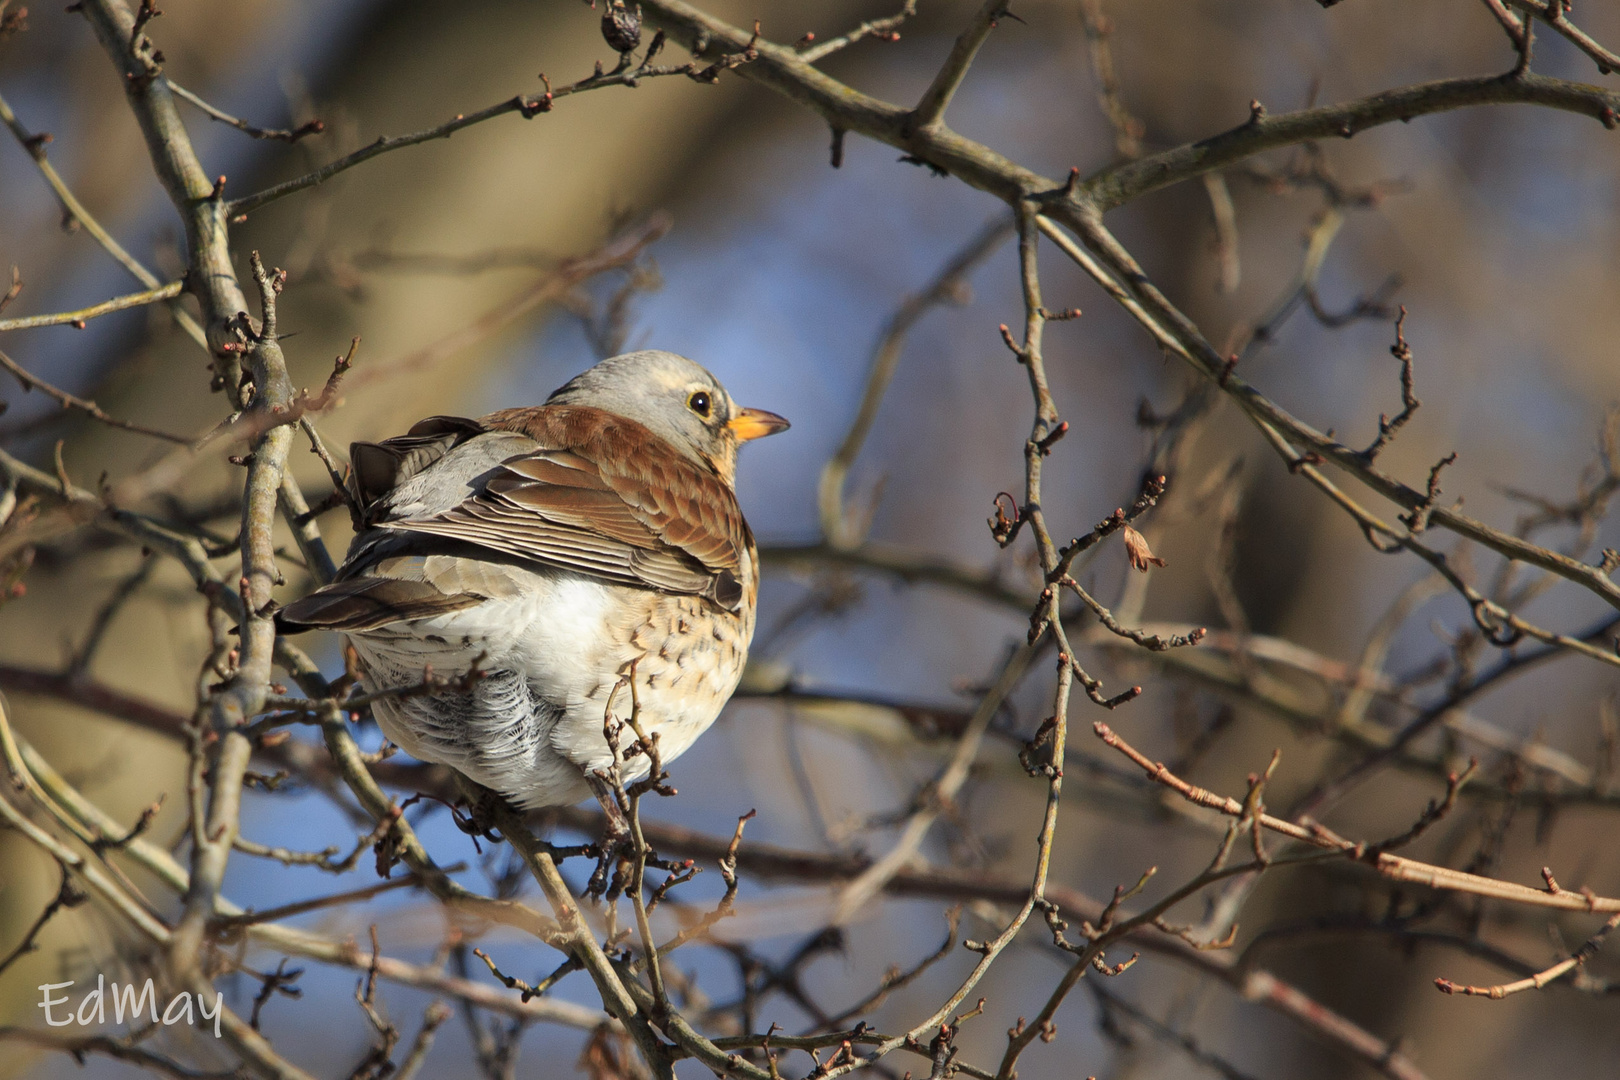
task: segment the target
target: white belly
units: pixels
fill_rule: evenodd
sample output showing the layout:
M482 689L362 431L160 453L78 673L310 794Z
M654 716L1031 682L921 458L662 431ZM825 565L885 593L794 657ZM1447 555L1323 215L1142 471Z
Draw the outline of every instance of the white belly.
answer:
M415 758L448 765L528 808L574 803L590 796L583 772L606 770L613 761L603 727L609 696L634 661L640 722L648 733L657 733L660 756L666 765L683 753L714 720L739 679L753 622L719 614L702 600L619 586L566 572L544 573L501 567L501 574L515 586L478 605L431 619L400 623L351 636L371 690L420 684L429 665L436 676L455 678L475 667L488 674L466 690L378 699L373 709L386 736ZM613 699L613 711L621 720L631 714L631 695L621 689ZM627 779L647 773L645 757L624 763ZM620 737L621 752L636 739L627 726Z

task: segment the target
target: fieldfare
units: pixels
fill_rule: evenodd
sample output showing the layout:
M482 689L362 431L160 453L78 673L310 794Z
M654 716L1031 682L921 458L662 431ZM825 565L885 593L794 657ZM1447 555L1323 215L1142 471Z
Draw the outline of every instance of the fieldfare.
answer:
M279 611L283 631L340 631L354 647L367 691L421 686L426 667L445 675L478 669L480 675L431 692L378 697L372 708L385 735L417 759L445 764L525 809L574 803L603 792L600 778L615 760L604 730L609 702L620 720L630 715L632 696L614 688L631 675L640 722L668 763L710 726L739 681L753 632L759 577L755 543L732 488L740 443L786 429L789 423L771 412L739 408L713 375L692 361L665 351L641 351L606 359L559 388L543 406L501 410L478 419L438 416L419 422L404 436L351 446L350 492L361 526L334 581ZM622 762L626 781L646 774L647 757Z

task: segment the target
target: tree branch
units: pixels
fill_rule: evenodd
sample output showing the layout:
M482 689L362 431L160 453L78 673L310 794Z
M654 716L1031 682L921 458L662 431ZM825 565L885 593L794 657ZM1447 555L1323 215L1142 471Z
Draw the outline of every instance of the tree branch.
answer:
M183 288L183 282L177 281L145 291L113 298L85 308L73 311L7 319L0 319L0 332L57 325L70 324L82 329L87 320L109 313L172 299L178 296Z
M149 436L173 443L187 445L191 443L190 438L114 417L104 411L93 401L85 400L60 389L25 370L4 352L0 350L0 366L13 375L25 390L38 389L64 407L79 410L98 422L120 429Z

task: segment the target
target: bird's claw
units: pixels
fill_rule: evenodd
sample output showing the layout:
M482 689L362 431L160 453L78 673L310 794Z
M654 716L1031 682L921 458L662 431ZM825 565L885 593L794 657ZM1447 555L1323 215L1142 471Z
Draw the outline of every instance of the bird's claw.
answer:
M632 842L629 824L613 792L602 778L588 774L587 780L604 811L606 821L602 836L594 848L598 863L588 882L585 894L587 898L615 900L622 892L626 870L632 853Z

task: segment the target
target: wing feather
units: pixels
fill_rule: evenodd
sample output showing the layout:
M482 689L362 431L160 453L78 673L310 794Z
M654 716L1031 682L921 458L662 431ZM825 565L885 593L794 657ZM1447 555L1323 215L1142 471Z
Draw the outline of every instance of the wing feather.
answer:
M486 597L472 592L444 593L428 582L390 577L363 577L332 583L288 605L276 614L278 629L287 632L321 629L339 631L365 631L396 622L436 617L482 603Z
M734 611L744 595L739 575L752 572L752 539L732 491L712 470L680 454L639 423L587 406L547 406L494 413L478 421L438 416L415 425L408 434L376 444L355 444L355 486L372 515L370 535L358 537L338 582L298 602L299 626L357 629L396 617L395 612L436 611L465 601L361 582L388 580L360 576L399 549L404 534L468 544L515 558L663 591L708 597ZM440 512L430 513L415 492L432 485ZM500 440L523 452L502 458L501 444ZM413 497L390 493L409 481Z

